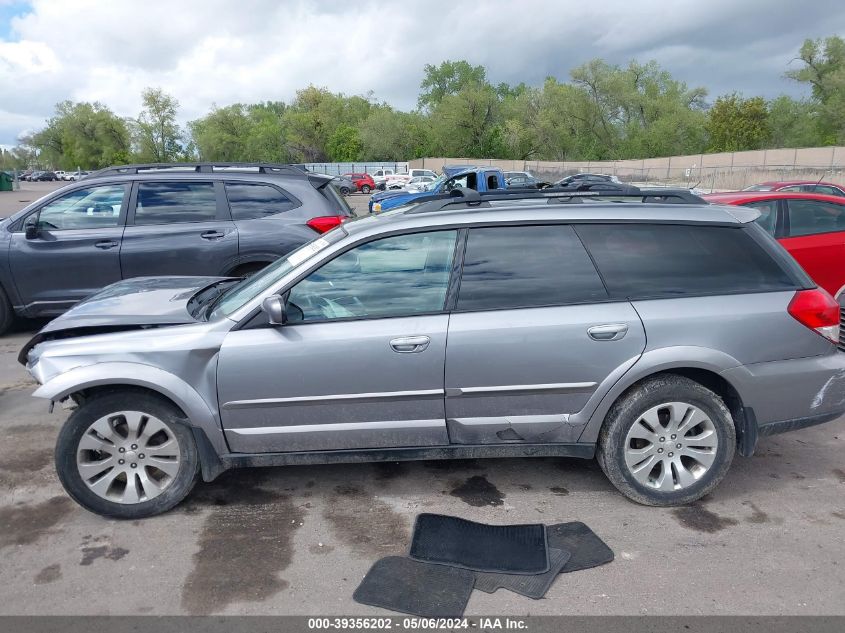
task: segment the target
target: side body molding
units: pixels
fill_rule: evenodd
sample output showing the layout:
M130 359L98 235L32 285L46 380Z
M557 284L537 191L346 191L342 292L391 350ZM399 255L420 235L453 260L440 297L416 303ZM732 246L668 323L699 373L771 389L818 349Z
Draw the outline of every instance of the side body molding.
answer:
M59 375L48 381L34 392L32 396L51 400L55 402L61 400L70 394L87 388L110 385L132 385L147 388L170 399L184 411L191 425L204 431L216 451L220 454L228 453L228 448L223 437L218 413L210 408L206 401L192 386L173 374L152 366L138 363L118 362L107 362L74 368ZM216 402L216 397L211 401Z

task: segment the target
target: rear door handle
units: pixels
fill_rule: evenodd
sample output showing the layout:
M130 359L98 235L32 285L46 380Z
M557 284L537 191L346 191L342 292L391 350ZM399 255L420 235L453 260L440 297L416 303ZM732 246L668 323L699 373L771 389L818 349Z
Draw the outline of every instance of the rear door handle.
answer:
M430 345L430 338L427 336L409 336L391 339L389 343L393 351L400 353L418 353L424 351Z
M102 240L95 242L94 247L105 250L113 248L119 245L117 242L112 240Z
M201 234L202 239L211 240L219 239L225 236L225 233L219 231L213 230L209 230L211 231L206 231Z
M590 327L587 331L588 335L593 339L599 341L613 341L618 340L624 337L628 330L628 324L604 324Z

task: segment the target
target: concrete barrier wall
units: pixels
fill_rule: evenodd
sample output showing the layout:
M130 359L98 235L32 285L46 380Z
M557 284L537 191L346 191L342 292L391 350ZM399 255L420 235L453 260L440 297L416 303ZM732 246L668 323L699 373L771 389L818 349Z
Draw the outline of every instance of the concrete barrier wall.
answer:
M581 172L595 172L615 175L624 181L656 183L699 187L703 189L728 190L736 189L767 180L822 180L845 185L845 146L831 146L818 148L776 149L689 155L656 158L610 161L566 161L562 162L430 157L409 161L409 167L431 169L440 172L444 165L459 164L494 166L506 171L528 171L539 178L550 181L568 175Z

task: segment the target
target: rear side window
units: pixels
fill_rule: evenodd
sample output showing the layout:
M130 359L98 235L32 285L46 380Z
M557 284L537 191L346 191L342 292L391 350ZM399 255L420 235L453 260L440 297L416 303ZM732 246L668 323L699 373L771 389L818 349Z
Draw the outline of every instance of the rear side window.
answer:
M791 199L787 201L789 222L789 236L795 236L810 235L845 230L845 205L815 200Z
M785 270L743 229L727 227L660 225L607 225L579 225L576 230L595 261L612 297L657 298L794 289L796 285Z
M254 219L285 212L297 206L294 201L277 189L269 185L246 183L226 183L225 188L233 220L241 220Z
M606 300L607 295L601 280L582 245L572 228L566 225L502 227L473 229L469 232L457 305L457 310L485 310L570 304Z
M138 186L134 225L149 225L214 221L217 215L215 190L212 182L141 182Z

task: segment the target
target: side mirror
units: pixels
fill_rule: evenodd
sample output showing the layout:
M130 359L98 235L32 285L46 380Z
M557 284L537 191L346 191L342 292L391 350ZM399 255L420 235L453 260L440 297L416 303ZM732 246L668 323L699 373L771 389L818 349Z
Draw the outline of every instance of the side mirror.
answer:
M25 236L27 240L35 239L39 236L39 231L36 223L31 221L26 223L25 228Z
M273 295L262 300L261 308L268 316L268 320L271 325L281 325L285 323L285 309L284 302L281 296L277 295Z

